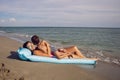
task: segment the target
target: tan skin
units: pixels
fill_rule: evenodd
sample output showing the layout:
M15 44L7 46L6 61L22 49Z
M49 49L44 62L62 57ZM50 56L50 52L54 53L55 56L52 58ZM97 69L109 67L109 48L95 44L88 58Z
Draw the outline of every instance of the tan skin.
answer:
M92 60L100 60L96 58L86 58L80 51L76 46L71 46L63 49L61 49L63 50L57 53L56 54L57 58L61 59L62 58L67 58L65 57L70 58L71 57L72 58L76 58L81 59L79 58L84 58Z
M29 49L32 51L35 50L35 47L33 43L32 42L28 42L27 47Z
M37 45L38 49L43 50L43 52L49 55L51 55L51 52L50 45L47 41L43 40Z

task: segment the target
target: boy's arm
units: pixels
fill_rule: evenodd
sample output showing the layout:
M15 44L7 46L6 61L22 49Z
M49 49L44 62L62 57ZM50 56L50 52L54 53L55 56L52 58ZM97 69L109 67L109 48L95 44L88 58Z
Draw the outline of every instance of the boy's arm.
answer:
M51 55L51 51L49 43L47 41L43 40L39 45L38 43L38 49L41 49L43 52L48 54Z
M45 46L46 46L47 53L50 55L51 55L51 52L50 45L47 41L43 41Z

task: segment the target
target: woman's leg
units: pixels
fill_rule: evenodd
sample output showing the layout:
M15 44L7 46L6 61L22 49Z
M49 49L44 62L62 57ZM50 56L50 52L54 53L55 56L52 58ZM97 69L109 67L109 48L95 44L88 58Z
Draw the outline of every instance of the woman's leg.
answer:
M63 49L67 50L65 51L72 53L72 55L80 58L86 58L80 51L76 46L71 46Z
M76 46L72 46L70 47L64 48L65 50L73 54L70 54L74 57L72 58L84 58L92 60L100 60L97 58L86 58L80 51Z
M69 58L69 53L64 52L57 51L53 54L59 59L66 58Z

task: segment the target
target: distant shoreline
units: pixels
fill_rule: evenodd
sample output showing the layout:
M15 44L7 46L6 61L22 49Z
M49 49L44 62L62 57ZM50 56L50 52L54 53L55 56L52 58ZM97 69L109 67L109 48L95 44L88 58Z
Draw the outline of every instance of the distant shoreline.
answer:
M26 28L35 27L39 27L43 28L41 27L48 28L94 28L92 29L96 28L101 29L106 29L104 28L108 29L112 28L110 29L120 29L120 27L80 27L78 26L74 27L70 26L72 27L60 26L0 26L1 27L14 27L12 28L17 27L28 27Z

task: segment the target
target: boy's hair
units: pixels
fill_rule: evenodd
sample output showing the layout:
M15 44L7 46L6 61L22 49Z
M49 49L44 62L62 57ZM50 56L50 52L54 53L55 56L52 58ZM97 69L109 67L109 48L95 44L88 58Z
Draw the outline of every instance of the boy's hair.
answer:
M31 39L31 40L33 43L33 44L37 45L39 42L40 41L38 36L37 35L33 35Z

